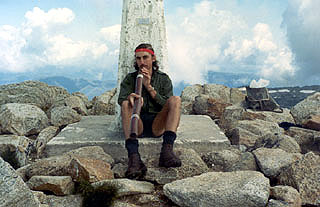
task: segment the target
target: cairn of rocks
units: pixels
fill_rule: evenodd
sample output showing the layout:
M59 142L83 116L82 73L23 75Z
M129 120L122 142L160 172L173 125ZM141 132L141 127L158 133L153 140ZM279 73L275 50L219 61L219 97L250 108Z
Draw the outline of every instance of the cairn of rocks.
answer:
M156 159L143 158L148 168L148 174L141 180L129 180L123 177L128 164L126 159L117 159L108 154L99 146L86 146L53 156L47 156L45 152L47 143L61 132L66 126L81 121L83 116L113 115L116 102L116 88L90 100L80 92L69 94L65 89L36 81L28 81L20 83L0 86L0 207L30 206L49 207L71 206L70 207L90 206L90 195L105 202L110 202L110 206L178 206L228 207L237 206L255 207L310 206L320 206L320 93L313 94L289 109L284 109L283 113L247 110L243 106L245 95L240 89L213 84L187 86L181 94L182 104L182 113L186 115L205 115L211 118L213 123L230 141L230 146L220 150L215 149L208 153L199 153L189 148L175 148L176 154L181 158L183 165L178 168L167 169L158 167ZM94 194L92 190L107 189L101 194ZM99 206L93 202L91 206Z

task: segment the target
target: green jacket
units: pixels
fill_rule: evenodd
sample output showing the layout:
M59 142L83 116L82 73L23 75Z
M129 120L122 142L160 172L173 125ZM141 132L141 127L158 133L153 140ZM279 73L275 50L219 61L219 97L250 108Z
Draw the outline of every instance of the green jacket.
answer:
M164 104L166 103L167 99L173 95L173 90L172 83L168 75L162 72L158 71L153 71L151 80L151 84L157 92L154 100L143 86L142 91L142 95L144 103L141 110L141 113L156 113L160 112ZM135 87L136 77L138 73L136 70L136 72L130 73L126 76L122 82L120 87L120 91L118 99L118 103L121 107L123 101L126 100L129 95L135 91Z

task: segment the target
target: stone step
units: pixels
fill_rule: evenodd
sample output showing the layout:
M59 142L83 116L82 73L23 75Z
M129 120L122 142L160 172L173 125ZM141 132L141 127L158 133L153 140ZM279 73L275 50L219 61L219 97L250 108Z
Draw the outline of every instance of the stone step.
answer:
M121 131L112 129L112 126L114 126L115 116L109 115L103 116L83 116L81 121L67 126L55 137L47 144L45 151L47 156L55 156L74 149L86 146L100 146L117 161L127 157L127 152L124 146L124 137ZM201 155L214 150L222 150L230 147L230 143L228 139L210 117L203 115L182 115L179 127L177 133L177 138L175 143L175 147L192 148ZM159 153L161 148L162 138L139 138L139 149L141 156L148 156L154 154L155 152Z

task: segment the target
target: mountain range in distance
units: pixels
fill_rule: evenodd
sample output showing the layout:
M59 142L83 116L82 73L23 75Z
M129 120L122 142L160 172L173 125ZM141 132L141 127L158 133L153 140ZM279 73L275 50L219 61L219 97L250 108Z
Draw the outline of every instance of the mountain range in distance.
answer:
M106 91L110 90L116 87L117 83L113 80L107 81L100 81L96 80L94 81L90 81L83 79L73 79L57 76L59 77L50 77L43 79L39 80L46 83L49 85L54 85L63 87L67 89L70 93L79 91L87 95L90 100L95 96L99 96ZM320 92L320 85L313 85L311 86L306 86L284 87L278 87L268 88L270 94L281 107L290 109L295 105L309 96L317 92ZM243 82L238 82L236 85L232 80L237 77L229 75L227 79L224 80L222 76L220 76L220 81L216 81L219 83L213 83L224 85L231 88L240 88L239 84L243 84ZM174 95L180 96L183 89L191 84L184 84L182 81L174 86ZM248 80L247 86L249 83L252 79ZM230 82L226 81L229 80Z
M116 87L117 82L114 77L108 81L105 74L103 80L89 80L83 77L77 78L73 78L62 75L51 75L47 74L47 77L33 78L27 74L22 74L18 76L12 76L0 74L0 85L22 82L26 80L38 80L49 85L59 86L65 88L69 93L78 92L84 93L90 100L95 96L99 96L103 93ZM268 87L270 94L282 108L290 108L308 96L320 91L320 85L314 85L312 86L279 87ZM224 85L230 88L240 88L244 86L249 85L252 80L257 80L260 78L253 74L237 73L231 73L215 72L209 71L206 78L207 84L219 84ZM174 95L180 96L183 89L191 85L184 82L180 82L174 85Z
M109 90L110 90L116 87L117 83L115 80L107 80L103 81L99 80L88 80L81 78L77 79L73 79L61 76L55 76L53 77L42 78L38 80L45 83L49 85L59 86L64 88L70 93L76 92L80 92L84 94L91 100L94 96L98 96Z
M313 85L309 86L305 86L299 87L301 86L289 87L283 87L269 88L269 93L271 97L273 97L276 102L283 108L291 108L301 101L308 97L308 96L312 95L317 92L320 92L320 85Z
M78 78L74 79L69 77L61 76L50 76L52 77L41 78L37 80L47 83L48 85L52 85L64 87L67 91L71 93L79 91L87 95L90 100L95 96L99 96L104 92L111 89L116 87L118 81L114 80L89 80L82 78ZM243 74L245 73L239 74L227 73L213 72L209 71L207 77L207 82L212 83L224 85L231 88L235 88L244 85L249 84L251 80L258 77L251 74ZM191 85L184 82L180 82L174 85L174 90L173 88L174 95L180 96L184 88Z

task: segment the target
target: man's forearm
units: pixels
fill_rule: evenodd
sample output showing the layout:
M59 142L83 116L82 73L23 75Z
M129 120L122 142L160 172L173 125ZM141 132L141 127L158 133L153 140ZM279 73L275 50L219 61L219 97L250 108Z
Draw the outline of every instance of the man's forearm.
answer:
M150 95L153 99L155 99L157 92L154 88L153 86L152 88L151 84L148 88L147 86L147 90Z

